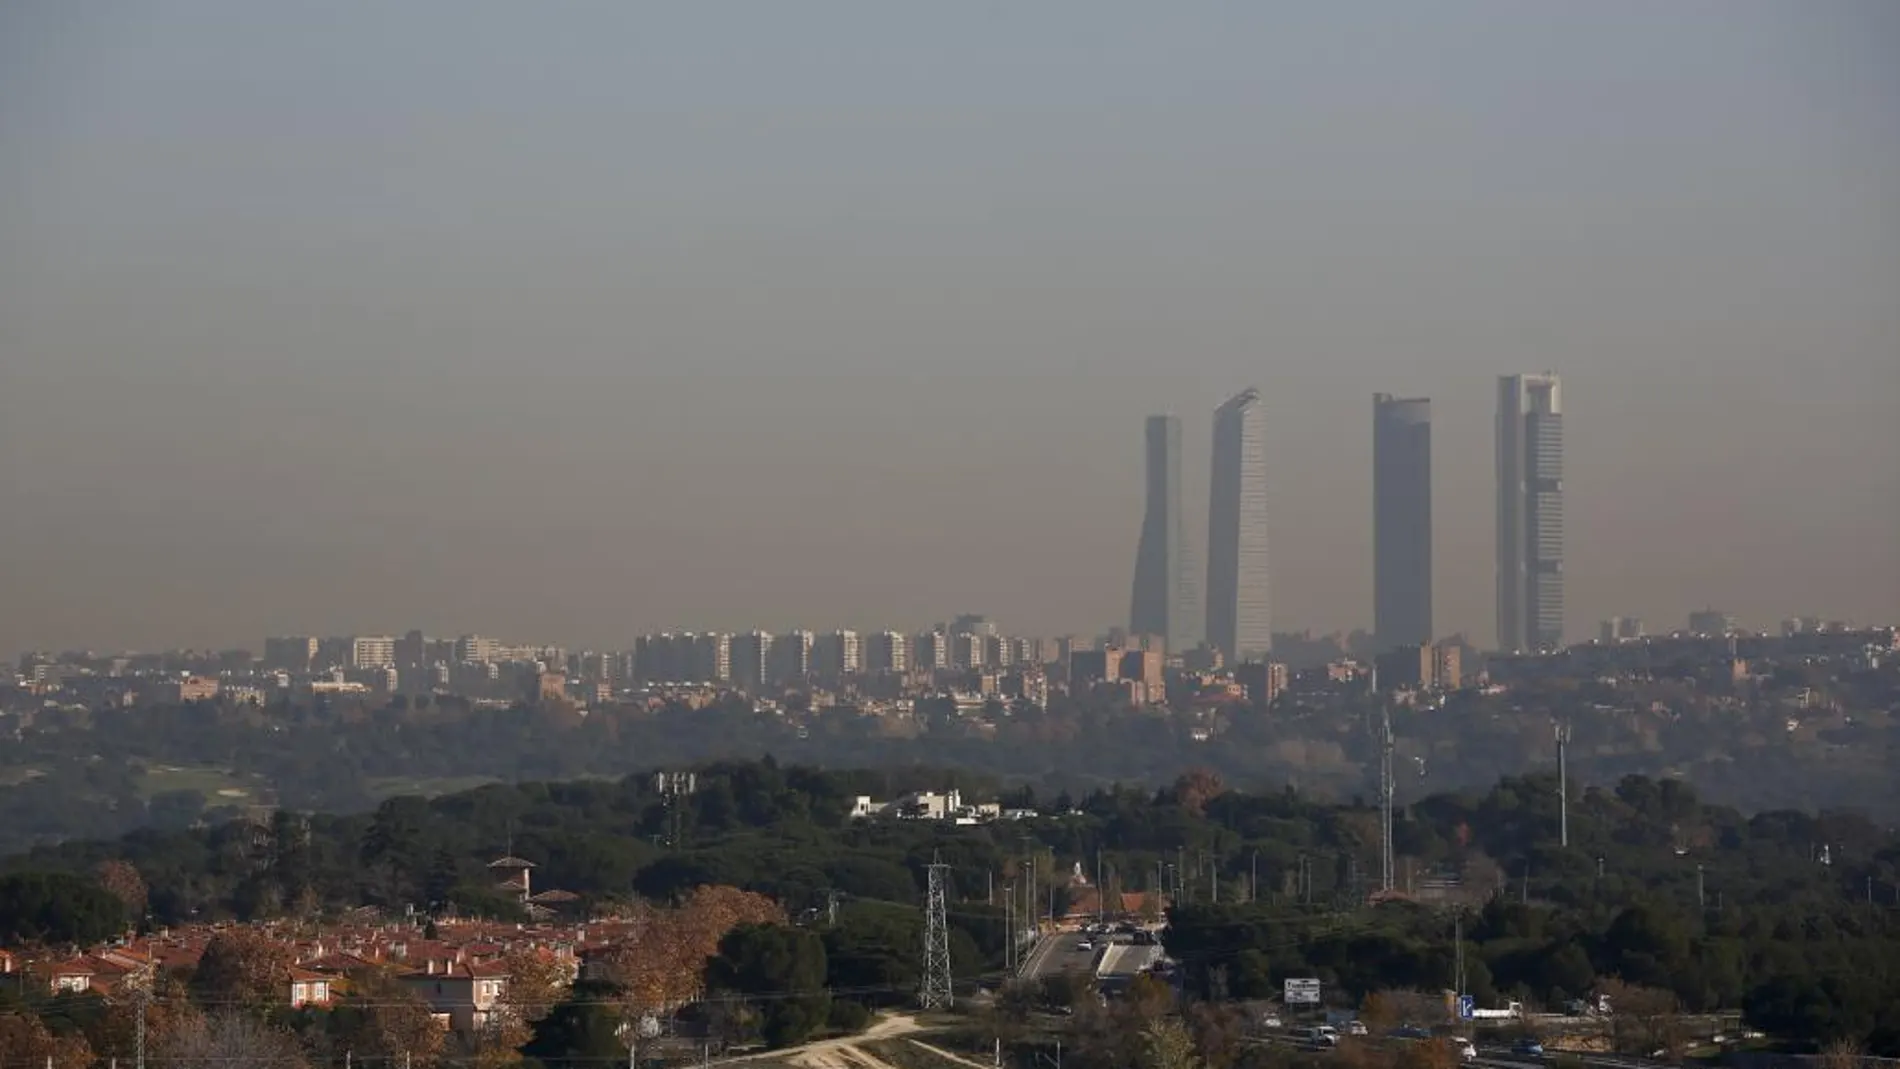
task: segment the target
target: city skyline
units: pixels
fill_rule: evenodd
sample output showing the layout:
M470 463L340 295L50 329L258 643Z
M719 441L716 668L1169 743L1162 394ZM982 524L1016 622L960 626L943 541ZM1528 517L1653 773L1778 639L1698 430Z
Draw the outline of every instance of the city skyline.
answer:
M1209 498L1205 637L1208 644L1232 660L1252 659L1271 651L1273 624L1268 545L1268 520L1271 511L1265 433L1266 414L1258 390L1250 387L1231 397L1216 410L1210 463L1212 474Z
M597 642L657 627L923 624L950 606L977 605L1035 634L1089 631L1128 619L1144 417L1181 415L1183 508L1203 556L1210 409L1248 382L1268 398L1272 612L1280 629L1372 627L1375 495L1365 399L1377 390L1433 399L1434 630L1488 643L1495 629L1495 376L1553 366L1579 418L1564 440L1566 636L1613 615L1665 619L1707 601L1759 621L1812 612L1868 620L1900 617L1898 426L1900 87L1893 3L1298 5L1162 11L1117 0L1074 7L769 8L738 21L697 5L568 12L426 0L376 9L372 34L354 5L90 5L24 0L0 14L0 383L0 647L219 645L286 630L346 631L377 621Z

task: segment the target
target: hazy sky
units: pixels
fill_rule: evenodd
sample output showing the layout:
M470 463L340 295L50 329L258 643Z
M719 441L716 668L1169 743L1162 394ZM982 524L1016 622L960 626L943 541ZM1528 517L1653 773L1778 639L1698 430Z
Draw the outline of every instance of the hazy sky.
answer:
M1492 635L1492 409L1497 373L1551 369L1565 376L1571 637L1616 612L1668 626L1708 602L1764 627L1793 612L1894 620L1900 604L1900 4L1827 2L1351 3L615 3L8 0L0 19L0 647L259 643L265 633L427 630L612 645L648 628L914 626L974 610L1020 633L1089 632L1124 621L1142 501L1142 418L1160 410L1183 415L1198 530L1213 406L1247 384L1263 389L1272 446L1276 627L1369 625L1371 393L1429 394L1435 405L1439 629Z

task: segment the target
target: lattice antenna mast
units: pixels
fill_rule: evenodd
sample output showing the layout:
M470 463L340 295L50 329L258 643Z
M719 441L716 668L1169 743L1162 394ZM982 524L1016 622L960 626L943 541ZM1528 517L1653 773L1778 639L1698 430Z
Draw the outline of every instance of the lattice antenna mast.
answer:
M1395 878L1394 825L1394 804L1396 784L1393 768L1394 742L1389 708L1382 712L1380 747L1381 753L1381 834L1382 838L1381 877L1383 890L1390 893L1394 888Z
M952 1007L953 995L947 924L946 890L948 879L948 866L934 859L927 869L928 874L924 966L920 1004L924 1010L946 1010Z
M1560 845L1565 848L1569 846L1568 827L1567 752L1571 738L1571 726L1567 723L1558 723L1555 728L1555 737L1558 761L1560 804Z

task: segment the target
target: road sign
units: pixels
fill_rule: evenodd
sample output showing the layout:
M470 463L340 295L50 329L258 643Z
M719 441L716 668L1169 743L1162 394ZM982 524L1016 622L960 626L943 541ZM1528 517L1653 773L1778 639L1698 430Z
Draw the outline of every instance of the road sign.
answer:
M1475 999L1472 995L1459 995L1457 1005L1458 1017L1462 1020L1470 1020L1474 1019Z
M1289 978L1284 981L1283 1001L1289 1005L1303 1004L1316 1005L1321 1002L1321 985L1319 979L1295 979Z

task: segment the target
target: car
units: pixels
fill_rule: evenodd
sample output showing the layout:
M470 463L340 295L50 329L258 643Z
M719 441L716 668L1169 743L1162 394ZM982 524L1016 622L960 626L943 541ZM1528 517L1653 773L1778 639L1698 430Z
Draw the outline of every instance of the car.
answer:
M1092 942L1085 940L1077 943L1075 949L1078 952L1092 952L1095 948Z
M1513 1054L1522 1056L1541 1057L1546 1053L1540 1041L1533 1038L1524 1038L1514 1043L1511 1049Z
M1460 1060L1465 1061L1475 1061L1478 1057L1478 1051L1474 1043L1469 1040L1454 1040Z
M1347 1031L1351 1036L1360 1037L1369 1035L1369 1031L1366 1025L1358 1020L1351 1020L1347 1026Z
M1260 1023L1261 1027L1268 1029L1281 1029L1285 1026L1282 1020L1277 1014L1269 1013L1262 1018Z

